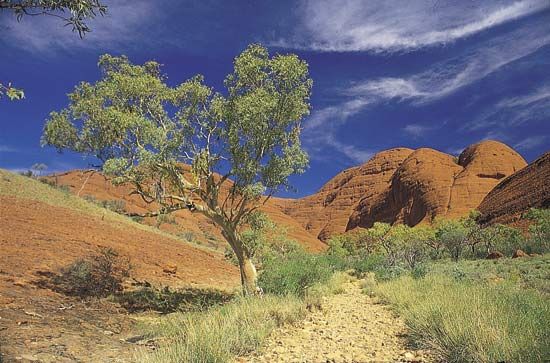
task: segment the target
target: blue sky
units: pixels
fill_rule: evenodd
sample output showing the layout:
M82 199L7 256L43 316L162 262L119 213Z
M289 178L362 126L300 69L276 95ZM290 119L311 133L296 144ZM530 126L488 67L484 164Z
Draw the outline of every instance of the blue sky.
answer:
M0 82L11 81L26 92L26 99L17 103L0 99L0 167L15 170L27 169L35 162L47 163L51 172L87 166L92 160L68 153L60 154L38 145L44 121L50 112L67 106L66 94L81 80L94 81L99 75L96 64L100 54L127 54L135 64L153 59L163 64L169 83L175 85L198 73L203 74L209 84L221 90L223 78L231 69L233 58L252 42L262 42L274 53L295 52L308 62L314 83L311 114L304 123L303 142L312 159L307 174L292 179L298 191L283 195L298 196L311 194L342 169L362 163L379 151L397 146L428 147L455 154L470 144L485 139L496 139L515 147L529 162L550 149L550 0L498 1L413 0L409 1L382 0L234 1L105 0L110 14L91 22L93 31L82 40L54 18L24 18L19 24L11 13L0 13Z

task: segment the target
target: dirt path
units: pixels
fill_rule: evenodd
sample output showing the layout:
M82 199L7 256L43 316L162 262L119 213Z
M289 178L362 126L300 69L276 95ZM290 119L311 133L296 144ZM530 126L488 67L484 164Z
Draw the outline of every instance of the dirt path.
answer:
M406 328L403 321L395 316L386 306L379 303L377 299L363 293L359 281L346 282L344 293L325 298L322 310L313 312L303 321L299 325L286 327L275 332L271 337L263 349L252 356L241 358L237 362L302 362L313 363L330 362L334 363L369 362L433 362L426 351L416 351L407 347Z

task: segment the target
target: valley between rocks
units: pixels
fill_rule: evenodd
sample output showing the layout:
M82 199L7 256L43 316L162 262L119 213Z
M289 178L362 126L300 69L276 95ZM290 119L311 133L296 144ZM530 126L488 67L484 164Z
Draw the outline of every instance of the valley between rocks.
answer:
M355 280L345 284L343 293L324 298L321 310L314 311L298 324L284 327L274 332L262 348L250 356L237 358L238 363L298 362L303 363L352 363L375 362L434 362L438 361L427 351L415 350L407 344L407 331L405 323L376 298L363 293L360 281Z

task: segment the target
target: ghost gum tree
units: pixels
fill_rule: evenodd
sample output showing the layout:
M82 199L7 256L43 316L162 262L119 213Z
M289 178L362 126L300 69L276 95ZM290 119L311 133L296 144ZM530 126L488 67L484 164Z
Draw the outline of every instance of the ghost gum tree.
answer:
M242 236L248 220L254 217L262 203L280 189L289 188L288 176L304 172L309 160L300 143L301 120L310 112L309 102L312 80L308 77L308 64L293 54L270 56L266 48L255 43L234 59L234 71L225 78L226 93L222 94L205 85L202 76L196 76L174 87L167 85L158 63L150 61L142 65L134 65L125 57L102 56L99 61L102 78L94 84L81 82L69 96L70 106L60 111L51 113L44 128L42 143L62 150L66 149L95 156L101 161L102 171L111 176L114 183L127 183L147 202L159 205L159 210L142 216L153 216L184 209L205 215L217 225L238 259L244 293L256 292L256 270L251 260L253 249Z

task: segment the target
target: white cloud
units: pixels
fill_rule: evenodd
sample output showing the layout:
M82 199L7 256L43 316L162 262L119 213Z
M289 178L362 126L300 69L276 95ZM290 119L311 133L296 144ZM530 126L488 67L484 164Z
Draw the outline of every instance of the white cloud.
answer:
M307 0L301 8L299 24L294 32L292 40L286 39L278 40L277 45L323 51L364 51L383 52L406 51L434 45L446 44L496 26L543 10L550 7L548 0L535 0L515 1L507 0L475 2L466 3L462 1L448 0L426 1L378 0L347 0L343 1L321 0Z
M338 141L335 135L339 127L346 123L349 118L359 113L368 105L370 101L359 98L340 103L335 106L331 106L314 111L309 119L305 121L302 137L304 145L313 159L322 160L333 159L329 156L335 151L343 155L348 159L355 163L361 163L366 161L372 157L373 152L369 150L364 150L351 144Z
M447 96L485 77L507 65L528 55L550 43L549 26L539 27L535 26L518 31L502 35L471 49L460 56L432 66L429 70L403 78L387 77L359 82L345 91L349 95L369 99L378 99L411 100L418 103L430 102ZM521 100L517 102L535 102L537 98ZM545 93L534 97L544 98L548 97L548 89Z
M547 136L539 135L541 136L535 136L529 137L519 142L514 145L514 148L518 150L529 150L537 147L542 145L546 142L547 138Z
M497 36L483 43L474 45L465 50L461 55L432 66L425 71L405 77L384 77L372 80L359 81L347 88L339 91L345 98L342 102L315 111L305 125L304 135L305 143L312 151L327 152L323 147L328 146L346 155L353 160L361 160L361 155L345 148L345 144L336 142L337 131L352 117L366 110L372 105L389 101L408 101L418 105L442 99L498 71L502 71L508 65L533 53L550 42L550 26L535 22L531 25L522 29ZM527 115L527 111L519 112L520 106L525 104L532 113L537 106L539 112L550 112L550 107L541 108L541 104L547 100L549 89L543 89L534 94L502 102L501 108L505 106L514 107L515 116L518 121L527 117L534 117L533 113ZM419 125L409 125L402 130L415 137L429 130ZM506 139L506 135L498 131L487 134L486 138ZM359 148L359 152L370 153ZM465 125L462 130L469 129Z
M19 23L12 14L6 14L2 23L8 30L10 36L4 39L13 45L18 46L32 52L53 53L60 49L100 48L105 49L117 49L121 44L132 45L134 40L150 39L149 28L150 24L154 23L158 15L154 2L143 0L121 0L117 1L107 2L109 12L104 16L98 16L94 19L87 21L92 31L84 36L81 40L77 33L73 33L69 27L65 27L63 21L57 18L45 16L34 17L30 16L24 16Z
M479 114L475 119L465 124L462 128L462 130L474 131L497 127L502 128L517 127L531 121L538 121L546 119L550 119L550 86L542 86L527 94L505 99L498 102Z
M497 108L511 108L521 106L528 106L541 101L550 101L550 86L542 86L530 94L506 99L502 101L497 104Z
M418 138L423 136L430 131L434 129L434 127L426 126L418 124L408 124L402 129L405 133L410 135L415 138Z

